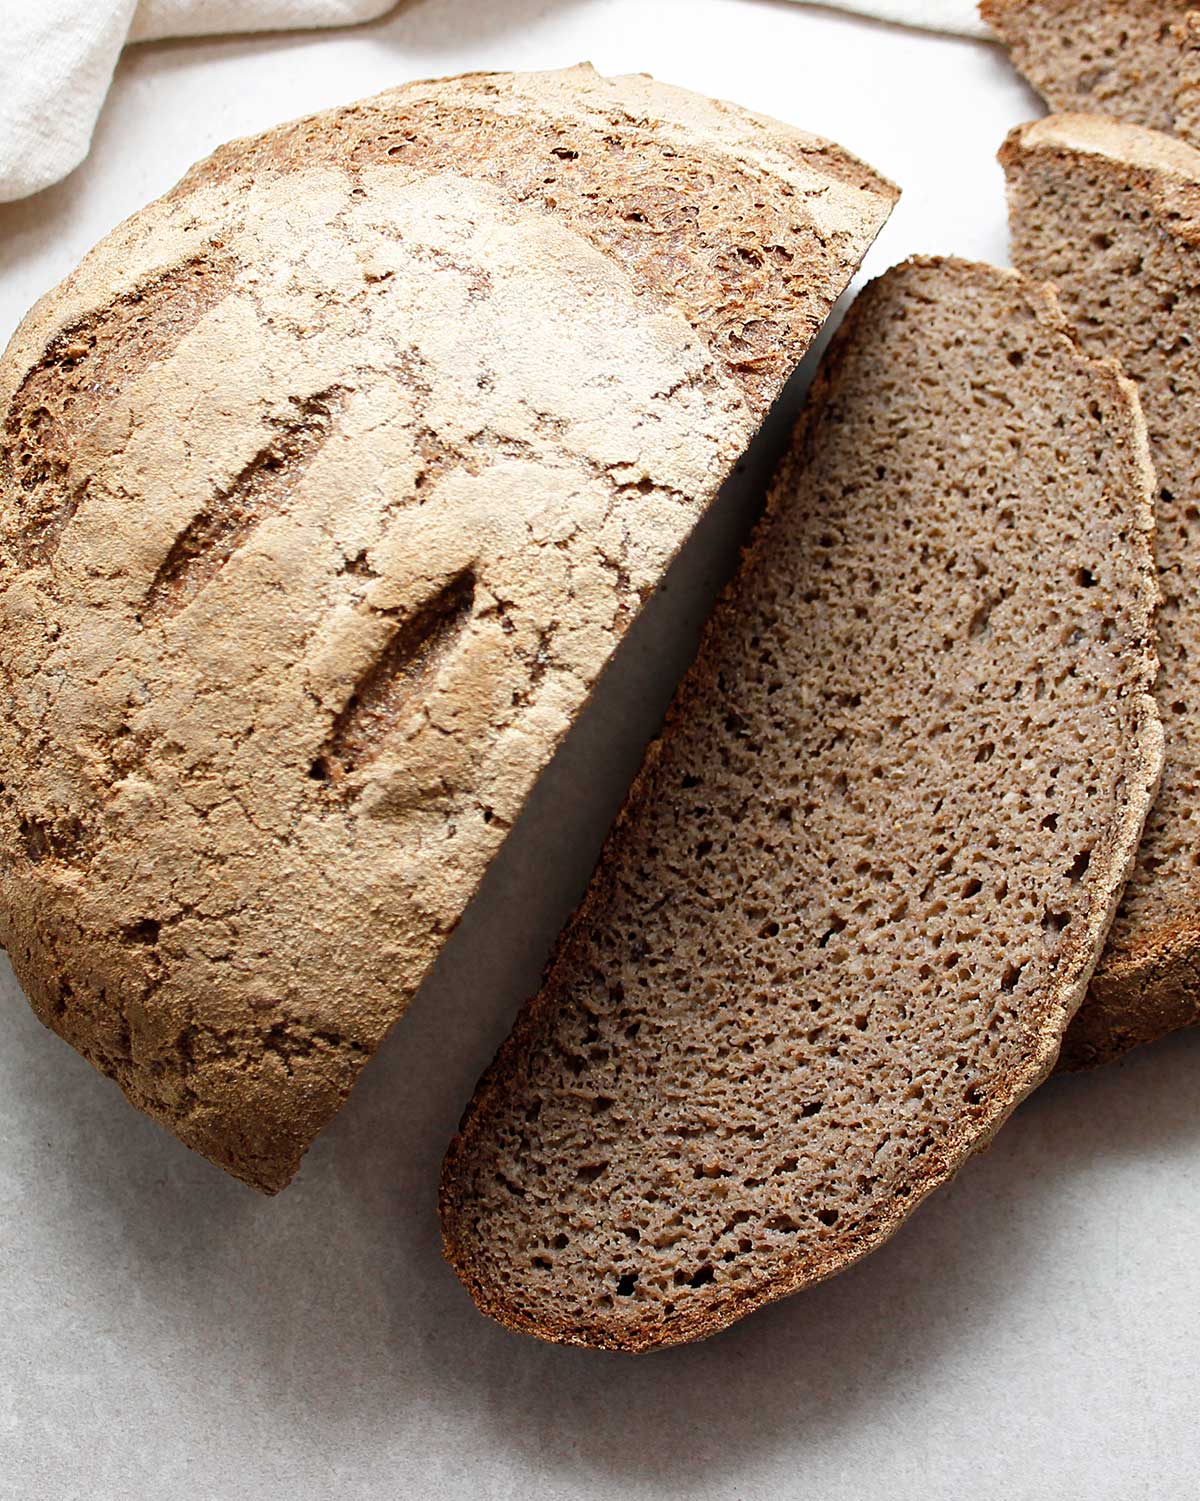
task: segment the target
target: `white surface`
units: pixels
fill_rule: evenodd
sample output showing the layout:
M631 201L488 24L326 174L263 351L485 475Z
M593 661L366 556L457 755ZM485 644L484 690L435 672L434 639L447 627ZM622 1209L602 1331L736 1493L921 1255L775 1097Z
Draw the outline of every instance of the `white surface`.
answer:
M397 0L37 0L0 0L0 21L5 27L6 43L0 57L0 202L14 201L59 182L84 159L123 44L131 42L248 31L341 26L375 18L390 10ZM971 35L987 35L974 0L833 0L842 8L916 26Z
M476 1077L538 973L547 943L574 898L746 510L747 479L705 528L538 793L435 975L287 1194L264 1202L196 1159L127 1107L116 1090L37 1024L7 979L0 1003L0 1496L13 1501L342 1501L663 1497L723 1501L810 1497L815 1501L1172 1500L1197 1495L1196 1393L1200 1367L1200 1037L1179 1037L1102 1074L1052 1083L883 1251L847 1275L753 1317L707 1344L636 1359L551 1348L505 1333L479 1317L440 1258L435 1200L439 1156ZM834 135L900 180L907 195L871 259L875 271L915 249L1004 258L1002 182L992 156L1006 128L1036 110L994 49L764 0L424 0L356 33L136 47L123 60L89 166L55 190L0 212L0 334L106 230L220 140L414 76L485 66L553 67L589 57L605 71L643 68Z

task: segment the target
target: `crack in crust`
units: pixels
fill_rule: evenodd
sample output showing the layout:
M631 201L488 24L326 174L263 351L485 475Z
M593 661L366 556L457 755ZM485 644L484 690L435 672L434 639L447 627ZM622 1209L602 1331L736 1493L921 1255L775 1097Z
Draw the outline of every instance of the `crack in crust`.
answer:
M512 79L468 79L402 88L337 113L335 133L328 114L297 122L257 141L232 143L190 174L182 187L243 172L286 172L316 154L357 174L379 164L405 175L445 170L445 141L456 141L455 170L495 183L517 202L571 221L579 233L620 262L641 289L667 299L705 332L706 342L761 415L793 368L792 348L810 342L839 294L845 255L855 255L856 229L832 213L824 226L821 198L836 183L844 190L893 196L891 185L836 146L765 120L743 117L758 128L762 157L729 151L715 168L710 141L663 128L662 115L621 106L604 87L573 91L566 110L556 118L551 91L510 95ZM813 173L805 187L779 179L773 168L785 162ZM669 91L652 86L659 109ZM717 105L733 121L742 112Z

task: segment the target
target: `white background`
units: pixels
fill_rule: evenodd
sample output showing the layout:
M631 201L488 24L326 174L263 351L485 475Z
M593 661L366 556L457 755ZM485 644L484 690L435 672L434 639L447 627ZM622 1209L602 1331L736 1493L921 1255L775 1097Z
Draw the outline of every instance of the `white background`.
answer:
M483 1321L440 1259L435 1194L440 1155L475 1079L537 975L548 943L576 895L752 501L754 465L698 537L549 774L431 980L289 1192L269 1202L221 1176L128 1108L117 1091L33 1020L4 968L0 1004L0 1495L20 1501L278 1498L814 1498L818 1501L1196 1497L1200 1330L1200 1037L1177 1037L1101 1074L1052 1082L888 1247L847 1275L757 1315L703 1345L635 1359L541 1346ZM88 163L61 187L0 211L0 336L99 236L223 139L415 77L477 68L558 66L589 57L605 72L642 69L832 135L901 182L906 196L869 261L874 272L917 249L1005 259L1002 179L992 157L1007 128L1038 111L996 49L765 0L421 0L358 32L144 46L126 53Z

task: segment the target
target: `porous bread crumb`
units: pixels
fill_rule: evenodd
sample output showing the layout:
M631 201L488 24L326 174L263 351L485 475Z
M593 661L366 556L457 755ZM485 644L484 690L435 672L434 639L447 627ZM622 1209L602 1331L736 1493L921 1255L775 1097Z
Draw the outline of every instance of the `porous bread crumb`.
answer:
M1158 477L1155 548L1163 602L1159 617L1160 676L1156 691L1168 749L1161 791L1148 820L1138 860L1087 998L1064 1044L1063 1064L1075 1067L1108 1061L1128 1049L1200 1018L1200 639L1200 447L1192 415L1200 402L1200 356L1194 344L1200 325L1200 151L1156 133L1091 116L1059 116L1013 131L1000 154L1008 179L1014 260L1028 272L1052 279L1085 350L1115 357L1138 387Z
M542 984L479 1087L443 1167L442 1206L446 1253L482 1310L514 1328L560 1342L638 1350L708 1335L758 1306L841 1270L885 1239L929 1191L948 1178L1048 1071L1102 944L1158 778L1162 739L1149 689L1154 679L1151 475L1136 397L1112 366L1082 357L1049 290L1004 271L952 261L918 261L887 274L858 298L827 354L759 532L714 620Z
M1008 47L1015 66L1055 112L1094 111L1200 143L1200 49L1200 17L1193 0L980 0L980 14Z
M257 1188L279 1189L411 997L626 626L726 476L886 217L896 190L834 145L646 79L606 80L581 67L557 74L480 76L416 84L225 147L111 236L23 322L0 365L0 670L9 709L0 725L0 936L38 1014L185 1142Z

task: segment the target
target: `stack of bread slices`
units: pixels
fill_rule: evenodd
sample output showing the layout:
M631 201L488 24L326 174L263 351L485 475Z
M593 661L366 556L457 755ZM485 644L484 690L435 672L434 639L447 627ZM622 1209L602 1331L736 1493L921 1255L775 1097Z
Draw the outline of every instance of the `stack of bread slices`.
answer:
M414 992L597 677L832 309L896 199L893 186L830 142L663 85L575 70L416 84L225 148L108 240L25 321L0 365L0 670L11 704L0 730L0 935L39 1014L182 1140L260 1190L281 1189ZM1048 98L1128 116L1059 115L1016 131L1005 145L1017 270L922 257L894 268L859 295L827 350L757 527L535 995L478 1087L443 1166L445 1252L484 1312L548 1340L635 1351L692 1339L840 1270L882 1243L1059 1063L1095 1063L1194 1019L1199 1005L1200 644L1191 638L1200 463L1184 415L1194 398L1200 151L1127 118L1182 131L1192 103L1184 60L1169 91L1113 46L1109 13L989 0L988 14ZM1191 19L1166 7L1137 46L1192 57Z
M1200 386L1200 153L1187 144L1196 26L1185 7L985 0L985 13L1051 107L1105 112L1059 114L1013 132L1004 146L1016 274L942 261L894 268L859 297L827 353L760 526L545 975L473 1099L444 1165L442 1201L446 1252L480 1307L509 1326L559 1341L634 1351L694 1338L841 1269L880 1243L1052 1067L1100 1063L1200 1017L1200 452L1191 427Z

